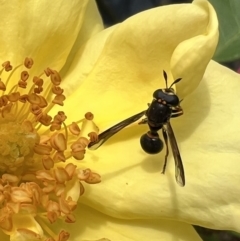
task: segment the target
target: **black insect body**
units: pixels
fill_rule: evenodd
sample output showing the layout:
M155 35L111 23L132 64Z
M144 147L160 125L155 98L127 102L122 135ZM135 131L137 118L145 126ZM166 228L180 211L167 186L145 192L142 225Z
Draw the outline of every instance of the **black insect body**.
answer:
M165 173L169 151L168 143L168 139L169 139L175 163L175 175L177 183L181 186L185 186L185 179L184 170L180 154L174 134L170 123L170 119L177 117L183 114L183 110L182 110L178 96L176 95L172 86L181 80L181 78L177 79L172 83L170 87L167 86L167 75L165 71L163 71L164 78L166 83L166 88L156 90L153 94L153 100L146 111L143 111L119 123L108 129L99 135L97 141L89 143L88 148L91 149L96 149L104 143L108 139L115 134L125 127L138 120L144 115L147 116L138 123L141 124L148 124L149 128L149 131L141 136L140 141L141 146L144 151L150 154L156 154L162 151L164 145L162 141L159 136L158 131L162 129L163 138L166 146L165 162L163 168L162 173Z

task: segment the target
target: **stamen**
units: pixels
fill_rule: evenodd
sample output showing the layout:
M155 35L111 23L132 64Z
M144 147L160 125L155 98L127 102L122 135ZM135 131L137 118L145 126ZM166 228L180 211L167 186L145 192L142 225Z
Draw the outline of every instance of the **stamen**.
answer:
M6 88L7 87L10 80L12 76L17 69L23 65L21 64L17 66L12 70L12 66L11 66L9 61L8 61L3 64L7 64L4 66L5 70L5 71L9 72L7 71L11 71L10 75L9 75L5 84Z
M74 135L79 135L80 133L80 129L76 122L73 122L69 127L69 131Z
M25 67L29 69L33 66L34 62L32 58L27 58L29 57L25 58L24 65Z
M57 86L60 85L61 82L61 78L58 72L54 70L52 70L52 72L50 76L51 80L53 85Z
M72 163L72 156L77 160L82 160L86 152L86 148L89 142L97 139L98 128L93 121L94 116L91 112L87 112L84 119L73 122L68 127L65 123L67 120L67 115L62 110L51 116L49 112L55 104L62 106L65 99L63 94L64 90L60 87L61 81L59 73L55 70L48 68L44 71L45 75L41 74L32 78L30 82L28 81L32 73L25 69L30 69L33 64L33 60L27 57L23 63L13 68L8 60L6 61L0 74L4 71L11 71L5 83L0 79L0 88L3 92L8 91L0 96L0 210L0 228L10 233L17 230L18 234L24 238L28 239L51 240L65 241L70 237L68 232L62 231L56 236L47 225L40 221L40 217L51 222L56 222L60 219L68 223L72 223L76 221L74 213L79 197L84 194L84 189L83 182L90 184L94 184L101 181L100 175L87 168L82 170ZM22 216L31 214L41 226L51 237L47 238L31 228L18 228L15 219L20 213ZM20 76L12 75L20 68ZM14 79L18 80L14 85ZM26 84L32 82L31 86ZM81 122L81 127L77 125ZM11 84L11 88L7 85Z
M10 61L7 61L3 63L2 66L5 70L6 72L7 70L7 72L12 70L12 65L11 67Z
M29 77L29 75L27 71L22 71L21 76L21 80L25 82L25 80L26 82Z

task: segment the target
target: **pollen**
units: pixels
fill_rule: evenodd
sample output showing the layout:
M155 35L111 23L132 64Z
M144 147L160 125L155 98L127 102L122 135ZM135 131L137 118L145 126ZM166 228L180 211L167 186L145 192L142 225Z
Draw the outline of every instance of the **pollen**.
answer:
M64 91L61 87L61 78L58 72L50 68L46 68L37 76L33 75L31 69L35 62L30 58L26 58L23 62L15 67L11 65L10 61L5 61L0 72L0 168L0 227L5 233L28 239L61 241L69 239L70 233L62 230L57 234L50 229L49 224L62 220L69 224L75 222L77 218L74 214L78 200L85 190L84 184L95 184L101 181L100 175L87 167L77 168L74 162L84 159L88 143L98 139L98 129L93 120L94 116L91 112L83 113L81 120L68 120L72 124L67 124L67 112L63 109L65 98ZM22 227L19 221L23 216L30 219L42 228L43 232L39 232L39 228L35 230L30 227ZM59 107L59 111L54 114L49 114L53 107Z

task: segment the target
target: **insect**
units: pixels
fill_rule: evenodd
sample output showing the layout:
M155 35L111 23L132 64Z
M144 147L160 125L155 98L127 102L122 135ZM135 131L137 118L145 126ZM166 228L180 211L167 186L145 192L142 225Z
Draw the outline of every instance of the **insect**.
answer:
M101 133L98 137L98 140L89 143L88 148L93 150L98 148L111 137L125 127L129 125L138 120L145 115L146 117L141 120L138 124L148 124L149 128L149 131L141 136L140 141L141 146L144 151L149 154L156 154L162 151L164 145L162 141L159 136L158 131L162 130L163 139L166 146L166 151L164 163L162 171L163 175L166 169L169 152L168 140L169 140L171 147L175 163L175 176L177 183L181 186L185 186L185 175L180 153L178 147L173 130L170 123L170 119L177 117L183 114L183 109L181 108L179 99L174 90L172 86L177 83L182 79L180 78L176 79L168 88L167 77L167 73L163 70L163 74L166 84L166 88L161 89L157 89L153 94L153 99L151 103L152 104L148 104L148 109L143 111L124 120Z

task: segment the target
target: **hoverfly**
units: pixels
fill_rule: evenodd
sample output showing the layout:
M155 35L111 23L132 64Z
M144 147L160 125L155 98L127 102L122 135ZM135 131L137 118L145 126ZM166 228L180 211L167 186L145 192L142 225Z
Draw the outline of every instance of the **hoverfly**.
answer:
M166 83L166 88L161 89L157 89L153 94L153 99L151 103L152 104L148 104L148 109L141 112L124 120L101 133L98 137L98 141L90 142L87 148L94 150L98 148L106 141L115 134L125 127L129 125L138 120L145 115L147 117L143 119L137 124L148 124L149 128L149 131L141 136L140 141L141 146L144 151L149 154L156 154L162 151L164 145L162 140L159 137L158 131L162 130L163 139L166 146L166 150L165 159L162 171L163 175L166 169L168 156L169 152L168 141L169 139L175 163L175 176L177 183L181 186L185 186L185 179L184 170L180 154L173 130L170 123L170 118L174 118L179 116L183 114L183 109L181 108L179 99L174 90L172 86L177 83L182 79L180 78L176 79L168 88L167 79L167 75L165 71L163 71L163 75Z

